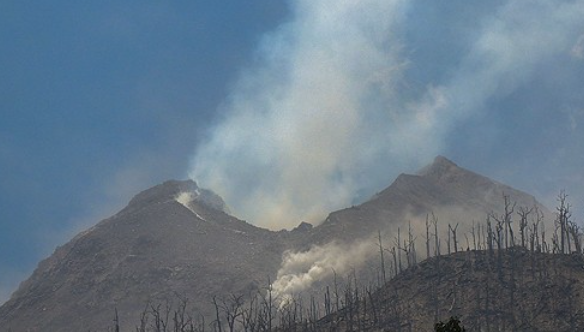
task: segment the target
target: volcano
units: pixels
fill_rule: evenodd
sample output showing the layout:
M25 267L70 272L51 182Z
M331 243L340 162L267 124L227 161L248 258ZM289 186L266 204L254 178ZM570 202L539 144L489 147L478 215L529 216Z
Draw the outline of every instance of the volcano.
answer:
M6 331L108 331L117 312L119 316L116 320L123 330L134 330L145 307L159 303L168 303L181 298L197 316L213 316L213 297L257 292L276 278L285 250L301 250L335 241L340 243L370 238L381 232L390 235L407 224L420 225L430 213L444 224L461 225L461 230L485 219L488 213L501 212L506 198L520 206L537 206L548 218L552 214L530 195L460 167L446 158L438 156L433 163L414 174L401 174L391 185L362 204L331 213L324 221L314 227L303 222L293 230L272 231L260 228L232 216L222 199L210 190L201 188L193 181L168 181L139 193L121 211L79 234L40 263L33 273L0 309L0 326Z

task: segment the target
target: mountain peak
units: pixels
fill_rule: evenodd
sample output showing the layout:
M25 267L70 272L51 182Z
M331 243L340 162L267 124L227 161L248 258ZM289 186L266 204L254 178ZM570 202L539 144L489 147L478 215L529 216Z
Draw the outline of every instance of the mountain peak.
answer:
M432 164L426 166L417 172L417 175L422 176L426 176L431 177L436 176L440 176L446 173L450 173L454 171L460 170L460 167L455 163L443 156L439 155L434 159Z
M143 205L147 205L155 203L160 203L174 200L182 194L185 193L189 194L190 200L200 202L211 208L228 213L228 209L222 198L211 190L200 188L195 181L188 179L190 180L170 180L143 191L138 194L132 199L128 205L134 207Z
M169 180L145 190L139 193L132 198L128 205L131 206L144 205L161 202L172 200L176 196L182 192L197 192L199 189L195 181L189 180L184 181L174 180Z

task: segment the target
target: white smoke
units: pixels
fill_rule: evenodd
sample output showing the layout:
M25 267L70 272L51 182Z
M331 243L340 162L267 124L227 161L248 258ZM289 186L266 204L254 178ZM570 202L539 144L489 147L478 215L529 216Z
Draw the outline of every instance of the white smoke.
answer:
M194 199L194 194L190 192L180 192L175 198L176 201L187 208L191 210L193 209L189 206L190 204Z
M327 212L352 204L358 192L370 194L387 185L398 172L426 163L443 150L447 136L469 116L484 111L488 101L509 95L532 77L539 67L551 62L560 54L578 54L579 39L584 28L584 3L580 1L510 0L481 21L477 37L465 48L466 52L457 68L439 82L431 82L418 101L396 93L411 83L403 81L409 62L403 49L403 29L408 23L408 10L411 0L297 0L291 2L292 18L276 31L264 37L257 55L257 64L243 72L232 93L223 106L224 118L211 130L208 138L197 148L190 174L203 187L211 188L223 197L234 213L258 225L274 229L294 226L302 220L319 222Z
M277 274L277 278L272 285L272 289L275 297L279 299L280 303L284 303L295 294L298 294L305 290L310 288L315 282L331 277L335 274L343 275L352 269L356 269L369 257L374 254L376 249L375 245L369 242L359 242L349 245L345 245L333 242L322 246L314 246L310 250L302 252L286 252L283 257L282 265Z
M305 0L292 3L293 20L265 38L258 55L260 65L244 73L225 106L227 116L213 131L209 140L198 148L191 174L203 187L211 188L223 196L236 215L248 218L258 225L274 228L291 227L303 220L318 221L329 211L349 204L362 181L361 177L381 171L379 165L373 165L403 153L403 142L416 135L398 130L392 123L410 122L413 130L415 118L395 106L393 85L398 81L405 65L403 59L399 57L400 45L394 35L404 14L404 1L371 0L359 1ZM424 151L433 149L424 144L417 147Z
M201 220L206 221L207 221L204 217L199 214L193 207L192 203L198 198L200 194L197 189L195 192L180 192L180 193L176 195L175 200L176 201L185 207L192 212L195 216Z

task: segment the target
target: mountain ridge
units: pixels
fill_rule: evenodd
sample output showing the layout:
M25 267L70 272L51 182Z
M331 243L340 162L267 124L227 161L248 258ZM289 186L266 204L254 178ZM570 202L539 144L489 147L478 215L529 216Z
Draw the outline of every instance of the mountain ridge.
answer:
M547 217L552 217L552 213L531 195L478 174L460 167L456 164L443 156L437 156L433 163L423 168L415 174L401 173L390 186L376 194L372 198L356 207L342 209L331 213L322 224L315 227L315 232L327 233L332 228L338 227L347 230L348 236L340 236L347 241L351 241L356 237L365 237L380 231L395 231L398 224L403 225L412 220L425 220L426 216L433 214L444 223L464 224L469 222L468 217L484 219L487 215L501 210L504 206L505 196L510 200L517 203L518 207L531 207L535 206ZM456 211L458 215L443 212L450 206L465 207ZM331 240L331 236L325 234L315 241L321 243Z
M130 328L148 301L162 301L177 293L192 300L194 310L208 316L214 312L210 302L211 297L246 292L256 292L271 279L276 278L285 251L302 251L334 241L346 242L367 241L380 230L389 236L414 218L421 220L429 213L436 213L445 227L448 222L468 223L467 216L455 219L456 213L481 216L501 207L504 188L511 197L527 204L533 197L459 167L444 157L437 157L433 163L416 174L402 174L387 188L360 205L333 212L319 225L313 226L303 223L291 231L272 231L255 226L230 215L223 200L209 190L200 188L193 180L180 181L171 180L140 192L122 210L76 236L40 263L33 273L0 309L0 325L10 327L15 331L46 331L47 326L56 331L76 331L90 327L95 331L105 330L116 307L123 315L124 329ZM178 199L184 192L188 196Z

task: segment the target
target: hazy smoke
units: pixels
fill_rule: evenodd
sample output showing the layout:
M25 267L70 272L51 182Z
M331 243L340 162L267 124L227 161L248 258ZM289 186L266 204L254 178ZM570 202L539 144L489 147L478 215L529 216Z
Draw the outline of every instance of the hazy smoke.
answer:
M473 42L468 53L450 80L441 84L441 92L446 100L429 107L433 116L437 112L442 116L454 116L483 110L486 102L493 98L503 98L512 93L520 86L532 78L533 74L551 62L556 61L558 54L567 55L572 51L575 43L579 43L579 34L584 27L581 17L584 13L584 2L562 1L555 2L545 1L510 1L498 10L495 16L485 19L478 38Z
M175 200L179 203L184 206L188 209L192 211L193 210L190 206L191 203L194 199L194 194L190 192L181 192L176 196Z
M421 150L433 154L436 149L416 137L414 132L419 126L415 116L394 105L393 85L397 82L406 63L399 56L400 44L394 36L404 12L404 1L370 0L362 1L312 0L292 2L293 20L266 37L258 54L260 64L244 73L226 104L226 118L215 128L209 140L198 148L191 175L204 187L209 187L223 196L236 215L250 219L254 223L272 228L292 227L303 220L317 221L330 211L348 204L363 186L370 188L381 173L390 173L395 164L386 163L390 156L399 157L404 155L403 142L409 140Z
M281 267L277 274L277 278L272 285L274 294L284 304L288 298L305 290L311 287L314 282L333 276L336 273L342 276L352 269L357 268L369 257L375 252L376 248L371 242L359 242L351 245L344 245L336 243L332 243L322 246L314 246L310 250L303 252L285 252Z
M404 0L299 0L291 2L292 19L264 38L257 55L257 64L244 71L224 106L224 117L197 150L190 175L203 187L211 188L223 197L236 215L268 228L292 227L302 220L319 221L329 211L348 205L360 194L369 195L387 185L398 171L408 170L427 162L444 148L446 138L463 119L484 109L487 101L506 96L531 78L538 67L553 61L558 54L578 55L584 15L584 5L577 1L508 1L493 14L483 19L476 38L471 40L457 68L439 82L430 82L416 88L426 92L420 97L405 97L397 93L413 83L403 81L409 62L403 49L403 28L407 25L406 14L412 2Z

